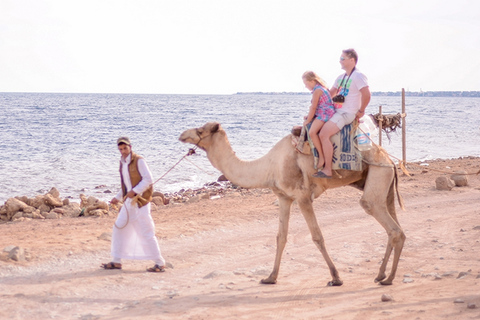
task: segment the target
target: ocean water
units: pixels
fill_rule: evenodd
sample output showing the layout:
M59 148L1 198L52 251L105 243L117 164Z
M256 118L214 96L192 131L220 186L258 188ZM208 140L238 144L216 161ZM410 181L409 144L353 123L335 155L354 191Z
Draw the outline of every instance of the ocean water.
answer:
M62 197L68 197L77 202L81 193L109 201L120 188L118 168L119 154L115 143L118 136L130 136L135 153L145 156L155 181L174 166L188 151L191 146L178 141L179 134L187 129L201 126L208 121L216 121L222 124L238 157L245 160L253 160L266 154L275 143L290 132L292 126L301 124L308 110L310 95L304 94L180 95L103 94L10 93L0 93L0 205L10 197L26 195L30 197L47 192L52 187L59 189ZM406 97L407 161L454 158L471 155L480 157L480 98ZM155 184L155 189L164 192L174 192L184 188L198 188L208 182L215 181L221 173L212 167L202 150L197 150L197 154L182 161L163 178ZM376 114L381 104L385 114L395 114L401 112L401 98L373 96L366 113ZM392 156L402 159L401 129L396 133L392 133L389 140L383 134L383 145Z

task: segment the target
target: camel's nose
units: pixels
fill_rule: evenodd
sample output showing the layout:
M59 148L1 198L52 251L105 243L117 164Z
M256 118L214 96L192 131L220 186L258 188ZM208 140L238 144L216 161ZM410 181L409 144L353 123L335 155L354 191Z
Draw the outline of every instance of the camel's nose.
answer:
M179 137L179 141L184 142L182 143L186 143L187 142L188 134L187 136L187 131L184 131Z

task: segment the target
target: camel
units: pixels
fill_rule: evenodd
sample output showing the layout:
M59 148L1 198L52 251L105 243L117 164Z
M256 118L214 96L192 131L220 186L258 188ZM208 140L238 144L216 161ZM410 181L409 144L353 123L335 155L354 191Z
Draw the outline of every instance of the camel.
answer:
M320 251L329 268L332 280L327 283L328 286L339 286L343 284L338 272L327 251L323 236L317 221L312 204L315 198L319 197L325 190L348 185L364 191L359 203L366 212L374 217L387 232L388 240L384 257L375 281L383 285L391 285L395 277L400 256L406 238L397 218L395 208L395 189L400 206L403 210L403 201L398 191L397 184L398 180L396 166L383 149L375 145L369 151L362 151L363 162L362 171L336 170L337 175L330 179L311 177L314 173L313 156L296 152L291 140L291 135L284 136L264 157L251 161L243 161L236 156L221 125L215 122L210 122L201 127L187 130L178 137L181 142L193 144L205 151L211 164L223 173L227 179L236 185L246 188L270 188L279 199L279 227L276 240L277 244L273 270L267 278L261 280L261 284L276 284L282 255L286 244L292 203L296 201L309 228L313 241ZM393 263L388 279L385 272L392 250L394 251Z

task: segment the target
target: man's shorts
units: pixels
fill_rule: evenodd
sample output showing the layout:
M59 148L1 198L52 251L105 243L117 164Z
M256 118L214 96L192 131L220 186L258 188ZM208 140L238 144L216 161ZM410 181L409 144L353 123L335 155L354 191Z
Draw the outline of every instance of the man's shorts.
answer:
M331 117L329 121L335 123L339 129L340 130L346 125L347 125L353 122L356 116L356 114L346 113L341 113L337 111L332 117Z

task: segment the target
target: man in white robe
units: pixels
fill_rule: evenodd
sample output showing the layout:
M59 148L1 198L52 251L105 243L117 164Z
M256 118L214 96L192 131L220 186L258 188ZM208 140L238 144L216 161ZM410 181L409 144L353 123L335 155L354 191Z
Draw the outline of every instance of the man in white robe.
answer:
M152 182L153 182L152 176L145 160L141 157L132 152L130 140L126 137L122 137L117 140L118 148L121 154L120 165L120 172L122 188L119 192L111 201L112 204L116 204L122 201L124 202L113 228L111 249L112 261L106 264L101 264L104 269L122 269L121 259L144 260L153 260L156 265L146 270L150 272L165 272L165 261L161 254L157 239L155 235L155 226L150 211L150 203L153 190Z

